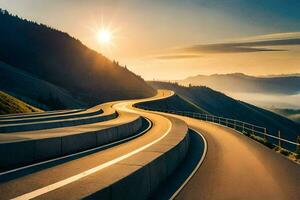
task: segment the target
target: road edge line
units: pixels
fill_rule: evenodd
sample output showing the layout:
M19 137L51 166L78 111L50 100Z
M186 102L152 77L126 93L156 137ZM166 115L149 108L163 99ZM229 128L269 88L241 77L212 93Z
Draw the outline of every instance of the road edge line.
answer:
M145 117L142 117L150 124L145 129L138 133L129 137L125 138L106 144L90 149L85 150L67 155L51 159L28 165L13 169L8 170L6 171L0 172L0 176L2 176L13 173L33 167L37 167L41 165L47 164L53 162L58 161L69 158L77 156L95 151L95 152L100 151L103 149L109 148L114 146L134 139L142 135L148 131L150 130L153 125L152 121Z
M197 165L188 177L176 191L170 198L170 200L176 199L175 198L186 185L194 175L198 169L199 169L203 162L206 156L207 152L207 147L208 145L206 140L204 136L198 131L193 128L189 127L189 129L190 129L197 133L202 139L204 143L204 148L203 153L200 160L199 161Z
M40 188L24 194L22 194L14 198L11 199L15 200L22 199L22 200L27 199L32 199L54 190L62 187L78 180L89 175L97 172L116 163L134 155L151 146L158 142L167 136L171 130L173 125L172 124L170 120L168 118L169 127L165 133L161 136L153 141L147 144L128 153L101 164L95 167L89 169L77 174L72 176L56 182Z

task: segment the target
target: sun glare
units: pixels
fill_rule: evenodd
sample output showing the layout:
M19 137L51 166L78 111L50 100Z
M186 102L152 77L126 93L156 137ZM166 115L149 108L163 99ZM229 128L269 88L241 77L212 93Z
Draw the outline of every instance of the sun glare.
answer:
M98 33L97 37L98 41L102 44L107 44L111 42L112 36L111 32L107 30L100 30Z

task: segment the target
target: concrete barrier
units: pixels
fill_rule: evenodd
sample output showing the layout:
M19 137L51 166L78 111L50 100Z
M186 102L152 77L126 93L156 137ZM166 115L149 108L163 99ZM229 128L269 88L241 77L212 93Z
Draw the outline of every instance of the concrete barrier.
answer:
M46 140L35 140L34 143L35 141L34 147L35 145L34 154L34 161L30 161L33 162L41 161L46 160L52 158L58 157L62 155L62 138L60 137L56 138L50 138ZM19 164L27 163L25 162L23 162ZM28 163L30 163L30 162L26 162ZM1 143L0 145L1 147Z
M189 137L187 125L182 121L174 118L171 120L176 120L176 128L173 128L169 134L164 139L140 152L115 164L108 169L101 172L104 178L100 175L98 177L102 187L85 197L84 199L110 199L114 200L148 199L154 191L156 191L161 184L172 174L184 159L188 151L189 145Z
M52 115L35 117L31 117L12 119L4 120L0 120L0 125L13 124L31 123L36 122L51 121L67 119L73 118L77 118L93 116L102 114L103 112L103 110L102 109L98 109L94 111L90 111L86 110L81 112L70 113L57 115Z
M98 177L101 181L102 187L93 193L88 195L83 199L110 199L114 200L144 199L149 199L152 193L158 189L159 185L164 183L164 182L176 169L184 159L188 151L190 139L187 124L181 120L171 117L168 118L172 121L173 126L170 132L167 136L157 143L152 145L144 150L110 167L110 171L102 171L104 177L111 177L108 179L102 179ZM135 107L139 107L142 103L134 104Z
M50 111L40 112L26 113L10 114L4 115L0 115L0 121L7 120L15 120L23 118L30 118L46 116L52 116L68 114L84 111L84 109L74 109L70 110L60 110Z
M35 158L35 141L19 141L21 142L8 143L0 144L0 168L3 169L13 166L17 167L22 165L24 163L30 163L34 162Z
M117 182L110 186L111 188L111 199L116 200L123 200L144 199L148 199L150 193L150 189L151 185L150 184L149 167L140 167L140 168Z
M138 130L142 128L142 117L137 116L132 120L124 123L117 126L101 128L97 131L87 132L83 132L78 134L47 138L41 139L20 141L8 142L4 142L0 143L0 169L5 169L12 168L25 165L36 162L58 157L70 154L89 149L105 144L126 138L127 137L135 134Z
M93 123L100 122L116 118L118 116L117 112L115 112L105 115L98 114L93 116L75 118L47 121L28 123L8 124L4 125L0 125L0 133L9 133L16 132L29 131L47 129L62 127L74 126Z

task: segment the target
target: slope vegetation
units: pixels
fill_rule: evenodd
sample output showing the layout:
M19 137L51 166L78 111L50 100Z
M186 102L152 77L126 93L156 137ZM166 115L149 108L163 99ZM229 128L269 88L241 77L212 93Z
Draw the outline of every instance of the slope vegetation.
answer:
M21 113L25 113L43 111L39 109L27 104L20 100L14 97L9 95L2 91L0 91L0 114L6 114Z

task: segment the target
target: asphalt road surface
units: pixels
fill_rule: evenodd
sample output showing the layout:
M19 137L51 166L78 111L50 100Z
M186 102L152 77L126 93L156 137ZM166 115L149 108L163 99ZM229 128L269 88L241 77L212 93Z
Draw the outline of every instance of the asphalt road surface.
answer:
M185 121L189 126L200 132L205 138L207 142L207 153L203 163L188 183L175 199L212 199L216 200L220 199L224 200L245 199L300 200L300 166L287 159L264 146L231 129L214 124L186 117L178 117Z
M115 102L113 108L121 113L122 120L126 119L126 113L132 113L127 116L135 114L145 117L151 121L153 125L149 131L143 135L133 140L87 156L64 163L53 166L28 175L11 180L0 184L0 199L9 199L13 198L26 199L34 198L45 199L78 199L92 194L103 187L103 182L108 183L118 174L119 178L137 169L136 165L116 164L125 158L133 156L132 152L138 152L139 149L148 147L147 145L157 142L171 132L174 134L182 127L181 120L185 121L187 125L203 135L207 142L207 153L200 167L175 198L180 199L211 199L215 200L220 199L226 199L230 200L239 199L300 200L300 166L258 143L228 128L191 118L174 115L167 116L158 114L157 112L146 111L135 108L131 105L138 102L166 98L174 94L169 91L159 91L158 95L152 98L141 100L132 100ZM91 173L91 169L95 170Z

